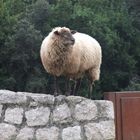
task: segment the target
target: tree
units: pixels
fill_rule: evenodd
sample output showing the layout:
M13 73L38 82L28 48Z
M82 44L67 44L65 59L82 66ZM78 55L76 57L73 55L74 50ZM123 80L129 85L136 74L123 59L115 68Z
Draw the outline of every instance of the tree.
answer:
M1 65L0 70L0 88L8 88L13 89L13 85L15 84L15 80L12 78L8 72L9 60L8 54L8 50L10 50L10 46L5 47L7 46L5 44L8 37L12 35L14 32L13 26L17 23L22 8L25 9L24 8L22 1L20 0L18 2L14 3L14 0L9 0L5 1L0 1L0 67ZM18 5L23 5L20 7L23 7L18 9L15 8L20 6Z
M15 90L25 90L27 85L27 84L31 79L30 80L31 75L34 75L35 78L38 74L41 74L37 71L42 67L38 64L40 64L39 53L39 48L41 43L42 37L42 36L39 31L35 30L33 25L31 25L31 23L24 19L25 20L20 20L16 26L15 27L15 34L8 39L6 43L6 46L11 46L11 48L9 50L9 65L8 69L10 74L15 80L16 82L14 88L15 86Z

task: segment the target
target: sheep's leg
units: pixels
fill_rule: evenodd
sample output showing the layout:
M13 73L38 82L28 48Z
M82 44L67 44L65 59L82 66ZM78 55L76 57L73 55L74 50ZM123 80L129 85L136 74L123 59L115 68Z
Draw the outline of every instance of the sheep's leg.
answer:
M65 86L66 84L66 95L69 96L71 92L70 81L70 80L71 79L67 78L66 82Z
M76 83L75 91L74 95L78 95L78 90L80 89L81 83L82 78L79 78Z
M74 81L74 86L72 91L72 95L75 95L77 83L77 80Z
M90 99L91 99L93 88L92 84L90 82L89 89L89 95L88 95Z
M74 81L74 84L72 88L72 95L77 95L77 93L81 85L81 78L79 79Z
M86 73L90 83L89 86L89 98L92 98L93 84L95 87L94 82L94 81L99 80L100 72L100 68L92 68L94 69L89 69L91 70L87 71L87 73Z
M56 76L54 76L54 96L57 96L58 94L58 81Z
M94 82L90 82L89 87L89 95L88 95L91 100L92 96L92 95Z
M76 81L74 80L72 80L74 83L72 83L70 94L70 95L74 95L75 86L77 85L75 85L76 83Z

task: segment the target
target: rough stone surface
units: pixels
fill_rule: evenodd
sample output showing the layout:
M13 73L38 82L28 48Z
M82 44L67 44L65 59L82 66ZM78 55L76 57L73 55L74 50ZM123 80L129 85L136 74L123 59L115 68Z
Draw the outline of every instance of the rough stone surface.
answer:
M107 140L114 139L115 137L115 132L114 121L103 121L99 123L98 126L97 126L101 133L104 139Z
M83 101L79 104L76 105L74 113L75 113L75 118L79 121L93 120L97 118L97 107L94 102L94 101L89 100L85 100Z
M62 140L82 140L81 134L81 130L80 126L73 126L75 127L70 127L63 129L62 134Z
M33 140L34 138L34 129L26 127L22 129L21 129L19 133L16 138L16 140Z
M0 118L1 118L3 105L0 105Z
M96 139L94 140L103 140L103 138L102 134L101 134L99 129L97 128L97 124L95 123L91 124L88 124L84 126L85 132L85 133L87 140L92 140ZM93 138L94 138L94 139L93 139Z
M38 107L40 108L33 109L26 112L25 113L25 114L27 121L28 126L35 126L46 125L48 123L50 114L50 109L47 107Z
M32 100L39 103L44 104L52 104L53 105L55 100L54 96L50 95L42 94L32 94L34 93L30 94L27 93L26 95L30 97L31 97Z
M55 122L64 123L72 121L71 120L71 113L69 108L67 104L63 104L58 106L57 106L53 112L53 121Z
M113 103L109 101L94 101L96 102L99 109L99 115L97 116L104 118L102 117L107 118L108 118L113 120L114 118L114 112Z
M96 140L114 140L115 138L115 133L114 122L112 121L101 121L103 122L95 123L90 123L84 126L85 132L85 134L87 138L87 140L92 140L94 138Z
M56 96L55 99L55 104L60 105L60 104L64 104L65 102L65 100L66 96L62 95L58 95L60 96Z
M25 94L21 93L20 94L12 91L6 90L0 90L0 103L5 104L5 103L8 104L8 103L15 104L25 104L27 101L27 96L26 98Z
M60 136L59 131L60 130L56 127L50 127L52 128L47 128L39 129L37 130L36 135L37 140L59 140L59 134Z
M0 90L0 140L115 140L115 134L114 115L113 106L112 102L108 101L95 101L87 99L82 97L76 96L68 96L60 95L56 97L49 95L32 93L22 92L14 92L7 90Z
M21 108L12 108L14 109L8 108L5 113L5 117L4 121L7 122L15 124L21 124L22 123L23 115L23 109Z
M84 100L85 100L85 98L78 96L69 96L65 98L67 99L66 100L70 102L71 103L75 104L79 103Z
M12 125L4 123L1 123L0 126L0 140L14 140L17 133L16 131L16 127Z

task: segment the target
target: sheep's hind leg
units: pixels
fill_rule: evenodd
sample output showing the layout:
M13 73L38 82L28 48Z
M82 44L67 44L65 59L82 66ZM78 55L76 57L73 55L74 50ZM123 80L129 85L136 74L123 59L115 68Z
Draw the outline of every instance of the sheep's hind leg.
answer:
M92 99L90 98L92 98L92 94L93 90L94 82L91 82L90 80L89 89L89 93L88 98Z
M89 80L90 84L89 85L89 95L88 95L90 99L93 97L92 94L93 88L93 84L95 87L94 81L99 80L100 69L98 69L92 68L94 69L89 69L91 70L87 71L87 76Z

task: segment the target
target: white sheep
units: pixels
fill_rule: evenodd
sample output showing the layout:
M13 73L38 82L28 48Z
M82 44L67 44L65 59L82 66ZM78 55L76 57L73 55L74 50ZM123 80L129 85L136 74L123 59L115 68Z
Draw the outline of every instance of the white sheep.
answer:
M46 71L51 74L58 77L59 76L63 75L71 79L75 80L80 78L84 75L86 74L90 82L90 98L91 96L92 90L92 86L95 80L99 80L100 73L100 69L102 54L101 48L99 44L95 39L88 35L83 33L76 32L76 33L65 27L55 27L43 41L42 43L40 52L42 63Z

